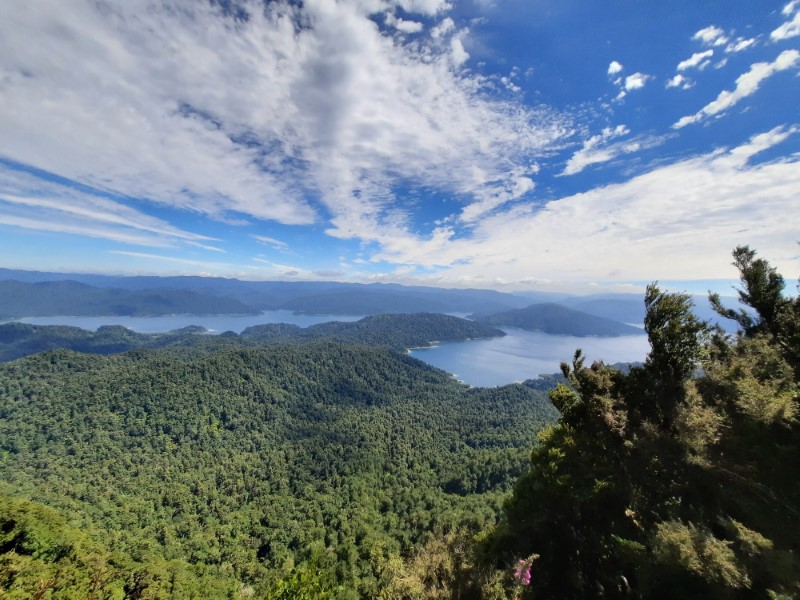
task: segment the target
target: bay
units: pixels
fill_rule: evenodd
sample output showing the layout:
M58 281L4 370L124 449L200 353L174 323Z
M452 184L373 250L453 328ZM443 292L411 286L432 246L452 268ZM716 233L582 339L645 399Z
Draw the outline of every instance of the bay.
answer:
M67 325L93 331L104 325L120 325L140 333L162 333L193 325L202 326L216 334L228 331L239 333L249 326L271 323L285 323L305 327L323 322L338 321L352 322L361 319L364 315L308 315L296 314L288 310L277 310L273 311L265 311L258 315L188 315L184 314L174 315L133 317L127 316L71 316L29 317L18 319L19 322L37 325Z
M502 337L435 344L429 348L412 349L410 353L413 357L444 370L468 385L485 387L498 386L557 372L562 361L570 362L576 349L581 348L587 356L587 364L600 359L607 363L643 361L649 349L646 335L641 335L606 338L553 335L513 328L502 328L507 335ZM239 333L249 326L270 323L286 323L304 327L324 322L337 321L351 322L361 319L364 315L305 315L286 310L263 311L260 315L173 315L140 317L120 316L61 316L20 318L19 322L37 325L70 325L93 331L104 325L120 325L141 333L161 333L192 325L204 326L212 335L228 331Z
M578 337L563 335L552 335L536 331L529 331L513 328L501 328L508 334L504 337L443 343L427 348L414 349L409 352L413 357L451 373L457 379L471 386L491 387L534 378L541 374L557 373L561 362L571 362L576 349L581 348L587 357L586 364L590 365L593 360L602 360L607 363L643 361L649 351L647 335L639 335L601 338L595 337Z

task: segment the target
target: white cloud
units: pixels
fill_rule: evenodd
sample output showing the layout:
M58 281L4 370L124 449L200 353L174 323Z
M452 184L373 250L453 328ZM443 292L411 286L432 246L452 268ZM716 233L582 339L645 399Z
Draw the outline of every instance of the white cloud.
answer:
M796 129L776 128L732 149L719 151L662 166L624 182L548 202L545 206L527 203L496 213L482 221L467 238L441 232L424 240L391 240L374 259L442 268L434 275L416 280L421 283L491 287L501 283L521 285L532 278L565 281L733 278L736 274L730 264L730 252L736 245L749 244L784 272L797 273L796 222L786 215L800 214L800 170L797 158L752 164L752 157L798 133Z
M513 93L520 93L523 89L513 81L516 76L513 72L511 76L500 76L499 81L505 89Z
M616 61L612 61L609 65L607 72L609 76L613 76L621 72L624 68L622 64Z
M189 245L209 251L221 253L227 252L223 249L218 247L191 241L185 242Z
M1 152L13 159L98 188L216 215L232 211L299 224L314 221L314 211L279 176L263 171L258 149L232 141L236 136L250 134L245 122L227 122L224 114L215 115L212 86L237 90L236 80L245 76L258 80L259 72L248 67L259 54L251 39L229 35L224 24L205 8L189 11L146 10L135 2L101 12L91 3L75 3L67 9L62 3L21 3L6 11L0 38L0 67L7 75L0 96L4 109L0 115ZM257 98L229 93L221 100L245 114L253 111ZM221 64L221 55L235 58L235 69ZM220 57L208 49L218 46ZM32 38L48 43L29 43Z
M725 49L725 53L737 53L745 50L753 46L757 42L756 38L744 38L740 37L735 40L727 45Z
M110 227L106 225L78 220L68 220L56 221L49 219L46 215L20 216L4 210L0 215L0 225L31 230L53 232L109 240L125 244L131 244L140 246L161 247L167 247L173 245L156 236L147 235L130 229Z
M724 30L712 25L698 31L693 35L692 39L701 42L705 45L710 46L721 46L727 44L729 39L725 34Z
M638 72L624 78L624 84L625 90L629 91L643 88L648 80L652 78L652 76Z
M252 269L262 270L258 267L242 267L242 265L223 262L214 262L210 261L179 257L168 254L158 254L143 252L116 250L109 250L108 253L118 256L126 256L141 259L151 260L157 263L159 268L163 268L163 263L171 263L193 267L190 271L182 271L161 274L188 274L206 276L218 276L219 273L225 273L229 276L233 277L238 276L253 276ZM198 273L196 268L201 268L204 272Z
M406 20L397 17L392 13L387 13L385 17L385 21L387 25L394 28L403 33L411 34L420 32L424 27L422 23L416 21Z
M469 59L469 55L466 51L460 39L455 36L451 41L450 45L451 47L451 51L450 55L453 63L457 68L462 65Z
M700 42L705 46L711 46L716 47L725 46L724 53L737 53L745 50L756 44L757 38L749 38L739 37L731 41L730 37L732 33L727 34L721 29L715 26L710 26L695 33L692 39Z
M608 142L613 139L629 134L630 130L624 125L619 125L614 128L605 128L601 133L591 137L583 143L582 148L575 153L567 162L564 169L560 175L572 175L580 172L590 165L608 161L613 159L618 153L607 146Z
M673 128L681 128L687 125L698 122L708 117L721 113L733 106L741 100L755 93L763 81L778 72L796 67L800 62L800 51L794 50L785 50L771 63L762 62L753 64L748 72L741 75L737 78L735 91L723 91L717 98L695 114L683 117L673 125Z
M310 224L329 217L328 234L377 242L386 235L406 235L406 210L392 190L405 182L450 193L480 214L483 206L515 200L531 189L530 165L571 132L569 119L550 111L526 107L517 100L496 100L484 89L485 79L459 68L468 57L462 39L465 33L447 16L428 35L420 34L410 42L377 26L373 16L393 14L397 6L410 13L429 17L443 14L450 4L441 0L308 0L301 6L287 0L247 4L249 19L236 22L211 3L182 0L167 2L136 0L100 6L91 0L10 3L0 24L0 155L105 191L225 220L260 219L290 224ZM476 166L488 175L479 183L471 177ZM307 200L310 196L321 203L321 210Z
M2 224L43 231L59 231L141 245L162 247L189 244L208 249L201 242L214 239L178 228L158 218L145 214L103 194L42 179L30 173L0 163L0 208L3 214Z
M284 250L288 249L288 244L280 240L271 237L260 235L254 234L251 236L259 242L264 244L269 245L278 250Z
M694 83L688 78L681 74L676 74L673 78L667 81L666 86L668 88L673 88L678 87L685 90L690 88L694 86Z
M516 174L507 180L504 186L484 195L484 197L478 201L471 203L462 210L460 217L461 221L468 223L474 223L492 211L510 201L521 197L534 189L535 185L531 178L520 174ZM520 168L519 173L523 172Z
M649 136L641 135L626 140L613 143L606 143L617 135L608 135L610 129L606 129L602 134L593 137L586 141L583 147L570 158L560 176L576 174L591 165L598 164L611 161L621 156L634 153L658 146L664 142L668 136ZM621 135L629 133L626 127Z
M800 0L792 0L786 4L782 9L781 13L785 16L789 16L796 10L800 9Z
M773 41L783 41L800 35L800 10L794 14L792 19L771 32L770 37ZM790 3L787 8L792 5L797 3Z
M680 62L677 66L677 71L684 71L691 68L695 68L702 70L710 64L710 60L714 53L713 48L705 51L693 54L690 58Z
M397 4L407 12L420 14L429 16L433 16L439 13L447 10L451 8L451 4L444 0L397 0Z
M452 18L446 17L437 25L431 30L431 38L438 39L445 36L449 34L455 30L455 23Z

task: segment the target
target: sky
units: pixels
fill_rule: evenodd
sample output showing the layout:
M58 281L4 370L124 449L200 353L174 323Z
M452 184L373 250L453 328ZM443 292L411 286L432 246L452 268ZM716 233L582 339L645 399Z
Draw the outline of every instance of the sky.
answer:
M122 274L197 274L251 279L380 282L509 290L634 291L653 280L688 291L729 290L736 275L729 255L736 245L750 245L784 274L793 292L800 264L800 0L697 0L587 2L583 0L124 0L29 0L0 6L0 268Z

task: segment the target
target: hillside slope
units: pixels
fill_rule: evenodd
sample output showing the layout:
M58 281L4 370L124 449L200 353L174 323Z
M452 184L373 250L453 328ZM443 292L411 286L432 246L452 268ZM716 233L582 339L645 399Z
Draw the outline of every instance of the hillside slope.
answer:
M189 589L205 589L204 597L238 597L243 588L262 598L287 574L286 565L322 560L341 586L364 598L378 597L388 565L437 528L478 527L495 521L503 494L521 472L538 430L555 418L555 411L542 394L520 385L487 390L462 387L443 373L405 355L383 349L321 342L256 349L232 348L192 358L162 351L139 351L108 357L53 350L0 366L0 492L35 499L68 516L73 527L99 532L107 549L125 558L131 587L136 576L147 583L152 597L190 597ZM37 582L11 573L19 591Z

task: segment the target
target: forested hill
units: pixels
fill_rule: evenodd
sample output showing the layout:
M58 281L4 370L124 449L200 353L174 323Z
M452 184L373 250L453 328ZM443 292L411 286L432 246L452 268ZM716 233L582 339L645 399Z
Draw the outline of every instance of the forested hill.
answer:
M32 283L8 280L0 282L0 318L10 318L44 316L113 316L187 314L257 314L256 310L235 299L204 294L192 290L169 289L130 290L106 287L100 288L73 281L57 281Z
M103 326L95 332L67 326L43 326L18 323L0 324L0 363L38 352L60 348L100 354L110 354L143 348L189 347L210 352L221 347L262 345L279 341L304 341L325 338L346 342L387 347L397 350L426 345L434 341L455 341L484 337L504 336L504 332L482 324L446 315L421 313L417 314L380 315L365 318L357 322L334 322L315 325L304 329L294 325L284 324L266 324L248 328L240 335L230 332L217 336L196 335L202 328L190 328L162 334L139 334L121 326Z
M577 336L593 336L608 337L626 335L644 335L644 330L610 319L601 317L553 303L532 304L526 308L510 310L490 315L472 315L478 321L493 326L509 326L534 331L541 331L551 334L561 334Z
M389 347L398 350L427 345L435 341L459 341L471 339L504 336L504 332L484 324L448 315L432 313L418 313L416 314L387 314L370 316L355 322L334 322L322 323L303 329L298 328L293 337L308 338L330 338L338 341ZM277 331L273 324L246 328L240 335L244 338L258 340L269 339ZM278 336L287 337L286 326L278 328Z
M159 598L348 598L406 597L396 591L413 583L402 560L434 534L465 528L473 531L496 520L503 494L522 471L539 429L556 418L554 409L542 394L520 385L491 389L469 389L421 362L390 350L323 341L261 348L230 348L196 356L149 350L106 357L61 350L42 353L0 366L0 492L15 496L0 500L0 589L13 589L20 599L44 590L56 597L88 597L93 588L98 597Z

